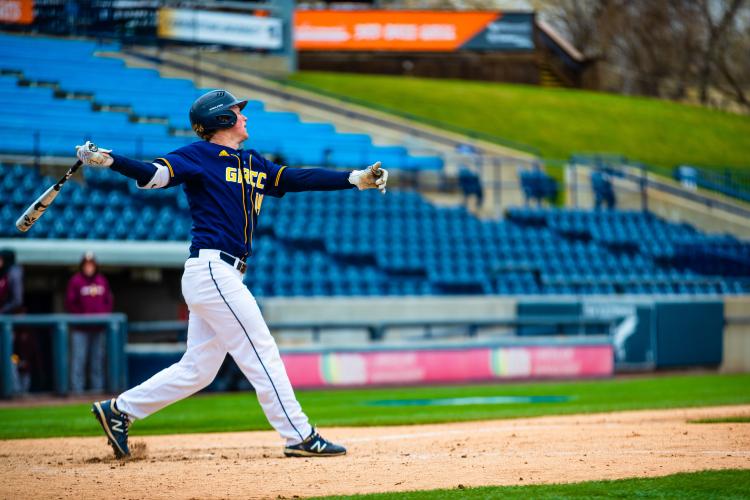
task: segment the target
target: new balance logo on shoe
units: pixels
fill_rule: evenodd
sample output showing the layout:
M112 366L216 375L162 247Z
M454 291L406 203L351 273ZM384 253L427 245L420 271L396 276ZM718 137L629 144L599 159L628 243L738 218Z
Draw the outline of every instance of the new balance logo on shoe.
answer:
M327 447L327 443L321 440L316 440L310 447L310 451L315 451L319 453L322 453L325 448Z
M122 428L123 422L124 421L117 419L112 419L110 420L111 424L111 430L114 431L122 433L125 430Z

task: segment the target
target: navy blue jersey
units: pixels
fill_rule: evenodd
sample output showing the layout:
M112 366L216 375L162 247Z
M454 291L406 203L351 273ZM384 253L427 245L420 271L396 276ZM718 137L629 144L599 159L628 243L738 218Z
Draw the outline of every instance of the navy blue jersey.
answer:
M284 167L267 160L254 150L239 150L205 141L199 141L181 148L153 161L168 168L170 177L167 187L183 184L193 219L191 253L203 249L217 249L241 258L247 257L252 251L252 242L264 196L282 197L287 191L328 190L352 188L348 181L348 172L340 172L321 169L301 169ZM113 167L128 175L125 158L114 156L119 168Z

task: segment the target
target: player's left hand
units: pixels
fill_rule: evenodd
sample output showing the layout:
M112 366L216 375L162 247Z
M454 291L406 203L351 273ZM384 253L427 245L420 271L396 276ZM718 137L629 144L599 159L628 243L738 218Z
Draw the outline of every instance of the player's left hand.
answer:
M113 159L109 154L112 150L100 148L90 141L88 141L83 145L76 146L76 153L78 158L84 165L94 167L102 167L107 168L112 165Z
M386 188L388 177L388 170L381 168L381 162L379 161L363 170L358 170L352 171L349 177L349 182L361 190L377 188L384 194L386 193Z

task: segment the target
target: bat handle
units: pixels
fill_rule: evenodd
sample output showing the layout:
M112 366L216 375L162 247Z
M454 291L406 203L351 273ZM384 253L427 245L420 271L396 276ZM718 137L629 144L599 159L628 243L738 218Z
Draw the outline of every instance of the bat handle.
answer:
M70 168L69 172L71 175L77 171L82 165L82 161L81 160L77 160L75 164Z
M382 168L380 164L380 162L375 162L375 164L371 165L371 171L374 176L378 178L382 176L383 174Z

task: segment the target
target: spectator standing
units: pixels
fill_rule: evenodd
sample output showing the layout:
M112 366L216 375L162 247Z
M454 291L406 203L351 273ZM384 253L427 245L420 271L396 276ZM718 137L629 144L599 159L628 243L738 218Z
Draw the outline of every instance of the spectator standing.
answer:
M591 175L591 183L595 201L595 209L600 210L604 204L610 210L615 208L616 204L616 199L610 176L605 169L595 169Z
M104 389L105 327L98 325L81 325L72 327L71 334L71 391L78 394L84 392L88 365L89 386L92 391L101 393ZM69 280L66 296L66 308L69 313L80 314L100 314L112 312L113 304L113 298L108 281L104 275L99 272L98 265L93 252L87 252L81 260L79 271Z
M480 178L478 174L474 172L465 165L461 165L459 169L459 174L458 179L464 198L464 204L469 208L469 199L472 197L476 197L476 208L477 210L481 209L483 198L483 191Z

